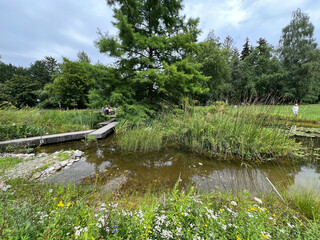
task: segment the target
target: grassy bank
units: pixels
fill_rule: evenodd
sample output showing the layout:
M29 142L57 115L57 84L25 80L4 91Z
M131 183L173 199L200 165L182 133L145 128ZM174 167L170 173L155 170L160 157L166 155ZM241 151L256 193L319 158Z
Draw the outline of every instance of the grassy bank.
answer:
M286 203L282 203L276 197L258 198L252 196L246 191L236 196L229 192L223 193L217 192L201 195L192 187L187 191L177 185L171 192L159 194L148 194L143 196L111 194L104 193L100 187L96 186L92 187L48 185L27 182L11 181L12 187L7 190L7 186L2 186L0 193L0 239L7 239L136 239L258 239L317 239L320 234L319 212L315 212L311 218L307 218L303 211L293 205L291 199L286 199Z
M320 124L320 104L307 104L305 105L299 105L299 112L297 117L294 117L293 114L292 109L293 105L254 105L248 106L242 107L244 106L238 106L239 109L251 109L250 111L254 114L261 114L265 113L271 116L278 117L278 118L290 121L303 122L317 123ZM233 109L233 111L237 111L238 109Z
M252 113L252 108L242 109L236 112L232 111L225 106L200 107L195 107L186 112L164 114L157 119L148 123L132 127L125 124L120 124L117 130L118 136L118 145L123 149L131 151L140 151L157 150L169 143L172 144L183 144L198 152L211 155L222 153L232 155L236 155L248 159L257 159L262 161L291 154L298 146L279 125L277 122L271 122L268 114L256 114Z
M65 111L59 110L46 110L35 108L27 108L19 110L14 109L0 110L0 141L4 140L27 137L59 133L92 129L96 124L104 120L103 116L96 110L69 110Z

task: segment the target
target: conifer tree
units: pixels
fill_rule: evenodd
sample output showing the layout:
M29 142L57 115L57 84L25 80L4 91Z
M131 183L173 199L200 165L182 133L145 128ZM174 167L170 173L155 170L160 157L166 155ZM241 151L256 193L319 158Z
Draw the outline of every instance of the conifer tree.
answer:
M197 37L200 31L197 29L198 19L188 19L187 21L185 16L180 16L180 12L183 7L181 0L108 0L107 4L113 8L115 21L113 23L119 31L118 36L112 36L100 34L100 39L95 43L100 51L118 59L117 63L122 79L122 83L131 88L134 101L142 103L155 104L162 100L178 103L183 95L193 95L203 93L202 82L207 79L199 72L200 65L190 63L187 58L189 54L195 53L199 48L196 43Z

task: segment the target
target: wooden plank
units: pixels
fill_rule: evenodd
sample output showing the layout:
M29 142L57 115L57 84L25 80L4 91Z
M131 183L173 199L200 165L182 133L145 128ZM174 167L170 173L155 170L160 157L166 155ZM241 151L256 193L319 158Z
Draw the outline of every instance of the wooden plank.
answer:
M111 118L110 120L104 122L98 123L98 126L102 127L107 125L111 123L112 122L116 121L116 119L115 118Z
M112 132L114 127L119 123L117 122L113 122L97 130L90 133L89 135L91 135L95 137L96 139L100 139L105 137L107 135Z
M57 143L74 140L77 140L85 138L85 134L86 135L94 131L95 130L89 130L85 131L81 131L58 134L40 136L28 138L24 138L5 141L0 142L0 147L13 146L27 146L31 147L48 144Z

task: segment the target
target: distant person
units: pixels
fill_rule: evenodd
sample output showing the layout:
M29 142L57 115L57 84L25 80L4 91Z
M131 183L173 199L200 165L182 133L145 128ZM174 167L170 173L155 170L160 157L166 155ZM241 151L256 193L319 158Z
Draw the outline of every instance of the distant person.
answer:
M292 109L293 110L293 114L296 115L298 114L299 108L298 104L295 104Z
M101 112L104 116L105 114L105 109L106 108L102 107Z
M109 115L109 109L108 105L106 105L105 110L105 115Z

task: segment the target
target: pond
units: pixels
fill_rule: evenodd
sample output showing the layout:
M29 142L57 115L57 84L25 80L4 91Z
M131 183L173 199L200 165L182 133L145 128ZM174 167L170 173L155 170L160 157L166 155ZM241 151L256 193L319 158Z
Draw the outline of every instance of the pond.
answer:
M37 149L37 152L45 152L49 153L62 150L77 149L85 151L86 161L80 161L48 178L44 180L48 182L67 184L72 183L87 185L98 184L107 188L115 189L121 187L121 191L134 192L139 192L154 191L172 188L180 177L182 186L187 187L191 185L197 185L199 189L206 192L218 190L222 191L227 190L239 191L248 190L252 193L268 193L274 191L267 178L279 189L306 189L310 188L320 193L320 165L319 161L299 161L292 159L287 159L275 162L261 163L251 163L244 161L227 158L211 158L200 155L183 148L173 147L167 148L160 151L144 153L133 153L121 151L115 147L114 140L115 136L110 136L105 139L97 143L93 142L88 145L81 141L76 141L53 145L45 146ZM313 139L312 146L318 145L320 142ZM308 140L303 139L305 145L311 144Z

